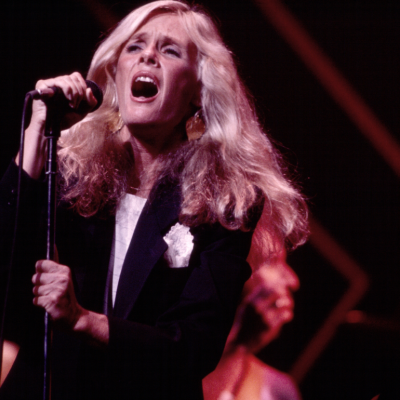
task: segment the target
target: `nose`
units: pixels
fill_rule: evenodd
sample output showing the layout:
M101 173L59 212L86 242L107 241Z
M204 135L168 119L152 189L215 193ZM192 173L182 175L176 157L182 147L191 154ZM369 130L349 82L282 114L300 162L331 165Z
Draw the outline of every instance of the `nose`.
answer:
M298 290L300 286L300 282L298 277L296 273L294 271L289 265L285 263L284 270L287 287L294 291Z
M158 60L155 47L152 45L151 45L144 50L141 55L140 61L146 64L153 65L158 65Z

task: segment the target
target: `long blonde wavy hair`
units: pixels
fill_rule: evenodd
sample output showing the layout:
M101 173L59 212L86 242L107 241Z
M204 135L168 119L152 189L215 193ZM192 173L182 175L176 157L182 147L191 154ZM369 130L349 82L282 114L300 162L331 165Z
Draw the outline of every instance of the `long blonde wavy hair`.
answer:
M239 77L232 55L224 44L213 20L203 9L177 0L163 0L149 3L135 10L125 17L100 45L94 55L87 78L93 80L102 88L104 95L103 105L69 130L61 142L60 159L60 168L65 187L64 198L70 201L80 214L90 216L106 208L113 210L118 203L119 197L126 188L127 180L123 172L135 162L113 138L121 123L115 85L116 66L120 53L131 36L153 16L160 13L173 13L179 16L190 38L197 48L197 69L198 79L201 84L201 109L207 130L199 140L184 143L174 154L163 161L162 175L178 175L182 196L180 220L189 226L218 222L229 229L247 229L253 209L263 207L268 216L270 231L286 240L293 247L304 242L307 235L307 206L299 190L286 178L281 156L262 129L255 113L251 98ZM110 155L105 163L101 154L106 153Z

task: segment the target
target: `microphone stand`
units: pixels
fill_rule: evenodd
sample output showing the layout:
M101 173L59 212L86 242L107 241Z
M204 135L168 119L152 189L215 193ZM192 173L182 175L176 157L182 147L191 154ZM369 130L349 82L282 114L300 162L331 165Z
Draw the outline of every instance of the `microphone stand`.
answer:
M48 107L45 131L45 136L47 139L47 158L45 168L45 172L47 176L47 246L46 259L55 261L55 236L56 214L56 201L57 171L58 167L57 158L57 142L60 136L60 127L62 115L60 111L58 111L59 107ZM45 312L44 321L44 364L43 387L43 400L51 400L51 356L52 324L48 313Z
M55 261L55 237L56 215L56 201L57 179L58 166L57 157L57 142L60 136L61 130L61 122L71 111L67 100L62 94L61 88L52 88L54 99L47 103L47 114L45 130L45 136L47 139L47 156L45 168L45 172L47 176L47 248L46 259ZM51 400L51 355L52 323L47 312L45 312L44 321L44 364L43 387L43 400ZM83 115L98 109L102 103L103 97L103 93L96 83L92 81L86 80L87 87L91 89L97 101L96 105L92 110L88 104L84 103L74 112ZM35 96L39 94L37 90L30 92Z

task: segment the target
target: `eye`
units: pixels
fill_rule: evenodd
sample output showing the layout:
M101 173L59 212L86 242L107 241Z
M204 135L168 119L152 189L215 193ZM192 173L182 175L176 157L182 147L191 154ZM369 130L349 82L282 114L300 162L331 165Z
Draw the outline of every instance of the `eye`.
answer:
M133 43L129 44L126 48L127 52L134 52L138 51L142 49L141 45L140 45L137 43Z
M181 57L181 53L176 48L168 46L164 48L164 52L169 55L180 58Z

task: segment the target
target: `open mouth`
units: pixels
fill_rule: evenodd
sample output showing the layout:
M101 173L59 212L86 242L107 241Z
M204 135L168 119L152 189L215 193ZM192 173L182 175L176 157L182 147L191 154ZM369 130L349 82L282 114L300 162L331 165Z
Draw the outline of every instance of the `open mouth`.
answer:
M147 76L138 76L135 80L132 87L132 93L134 97L150 98L155 96L158 92L158 88L156 82L151 78Z

